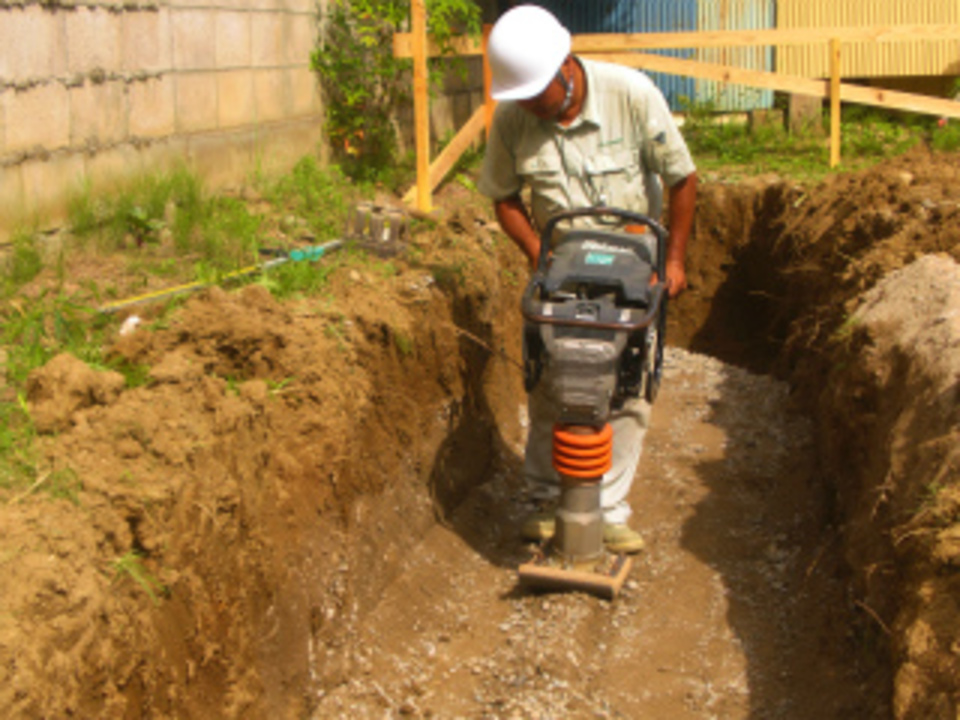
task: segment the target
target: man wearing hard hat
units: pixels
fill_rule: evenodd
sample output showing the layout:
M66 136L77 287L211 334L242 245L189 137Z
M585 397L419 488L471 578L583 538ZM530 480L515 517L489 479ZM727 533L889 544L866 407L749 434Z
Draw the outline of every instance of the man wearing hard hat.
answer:
M520 5L503 14L489 34L488 56L492 74L492 97L499 101L489 138L478 188L493 200L499 224L535 267L540 251L539 229L554 215L565 210L602 205L636 212L660 219L663 209L663 186L667 186L669 199L666 280L671 298L686 289L685 254L693 218L697 187L696 168L663 96L647 75L626 67L580 59L570 54L571 35L549 11L534 5ZM638 552L644 546L641 536L626 523L632 512L627 500L639 460L650 411L649 404L641 398L628 402L610 418L614 431L614 463L601 484L605 544L611 552ZM532 496L545 511L532 513L521 532L527 540L544 540L554 533L554 513L546 508L557 495L560 480L552 466L552 419L547 401L536 389L529 396L530 428L523 469ZM529 210L520 195L525 186L531 195Z

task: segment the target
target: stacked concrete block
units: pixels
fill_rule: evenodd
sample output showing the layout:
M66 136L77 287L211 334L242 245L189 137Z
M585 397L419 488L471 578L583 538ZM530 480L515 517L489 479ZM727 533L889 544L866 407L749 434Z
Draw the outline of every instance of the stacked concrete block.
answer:
M77 187L107 188L135 174L168 168L178 160L190 162L217 183L237 183L256 166L283 169L281 157L291 161L318 147L321 125L318 86L309 65L316 37L315 0L167 0L124 6L102 0L74 0L73 7L42 7L39 2L25 0L20 7L0 7L0 237L26 221L56 219ZM296 148L293 154L279 149L286 144ZM269 148L269 163L263 163L265 148Z

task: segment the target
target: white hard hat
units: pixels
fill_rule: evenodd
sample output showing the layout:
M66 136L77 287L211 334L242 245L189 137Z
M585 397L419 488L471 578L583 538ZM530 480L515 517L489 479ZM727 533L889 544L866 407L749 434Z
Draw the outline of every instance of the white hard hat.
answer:
M501 100L527 99L538 95L553 79L570 52L571 44L571 35L548 10L533 5L520 5L503 14L492 29L488 44L488 56L492 77L491 94L494 99Z

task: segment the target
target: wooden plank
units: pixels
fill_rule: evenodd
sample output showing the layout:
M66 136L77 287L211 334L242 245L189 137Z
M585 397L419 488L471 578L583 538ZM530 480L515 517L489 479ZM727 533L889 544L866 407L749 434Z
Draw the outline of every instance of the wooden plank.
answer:
M430 166L428 175L429 177L430 191L434 190L471 144L478 139L484 128L485 114L485 106L480 106L454 137L441 152ZM413 186L403 197L403 202L407 204L413 203L417 196L417 186Z
M708 31L661 33L582 34L573 36L572 50L577 53L618 52L628 50L720 47L737 46L775 45L783 46L828 43L831 37L835 37L845 42L867 41L874 42L928 41L960 39L960 25L942 24L915 24L856 27L762 29L738 31ZM468 37L457 37L451 43L451 51L447 55L478 55L482 53L482 42ZM410 33L396 33L394 37L394 56L407 59L413 55ZM441 55L439 45L430 41L428 53L432 58Z
M836 168L840 162L841 119L841 41L836 38L832 38L830 44L830 119L831 123L830 144L830 168Z
M431 203L429 179L429 107L427 57L427 33L425 0L412 0L411 6L412 18L411 22L413 42L413 76L415 139L417 182L417 209L426 213L431 211Z
M488 138L491 130L494 111L496 106L496 101L491 97L492 77L492 73L487 52L489 37L492 28L492 24L485 24L483 28L483 73L484 95L485 117L485 130Z
M684 76L694 77L807 95L824 98L829 97L829 89L826 81L732 67L676 58L640 53L619 53L617 54L585 55L584 57L618 63L626 66ZM876 88L870 88L841 83L840 100L879 107L960 119L960 102L927 96Z

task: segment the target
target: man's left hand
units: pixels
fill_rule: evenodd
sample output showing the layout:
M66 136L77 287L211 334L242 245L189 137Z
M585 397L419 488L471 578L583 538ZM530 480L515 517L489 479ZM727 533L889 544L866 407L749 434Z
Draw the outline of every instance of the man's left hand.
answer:
M683 262L667 260L666 265L666 283L668 292L670 298L674 298L687 289L687 281L685 267Z

